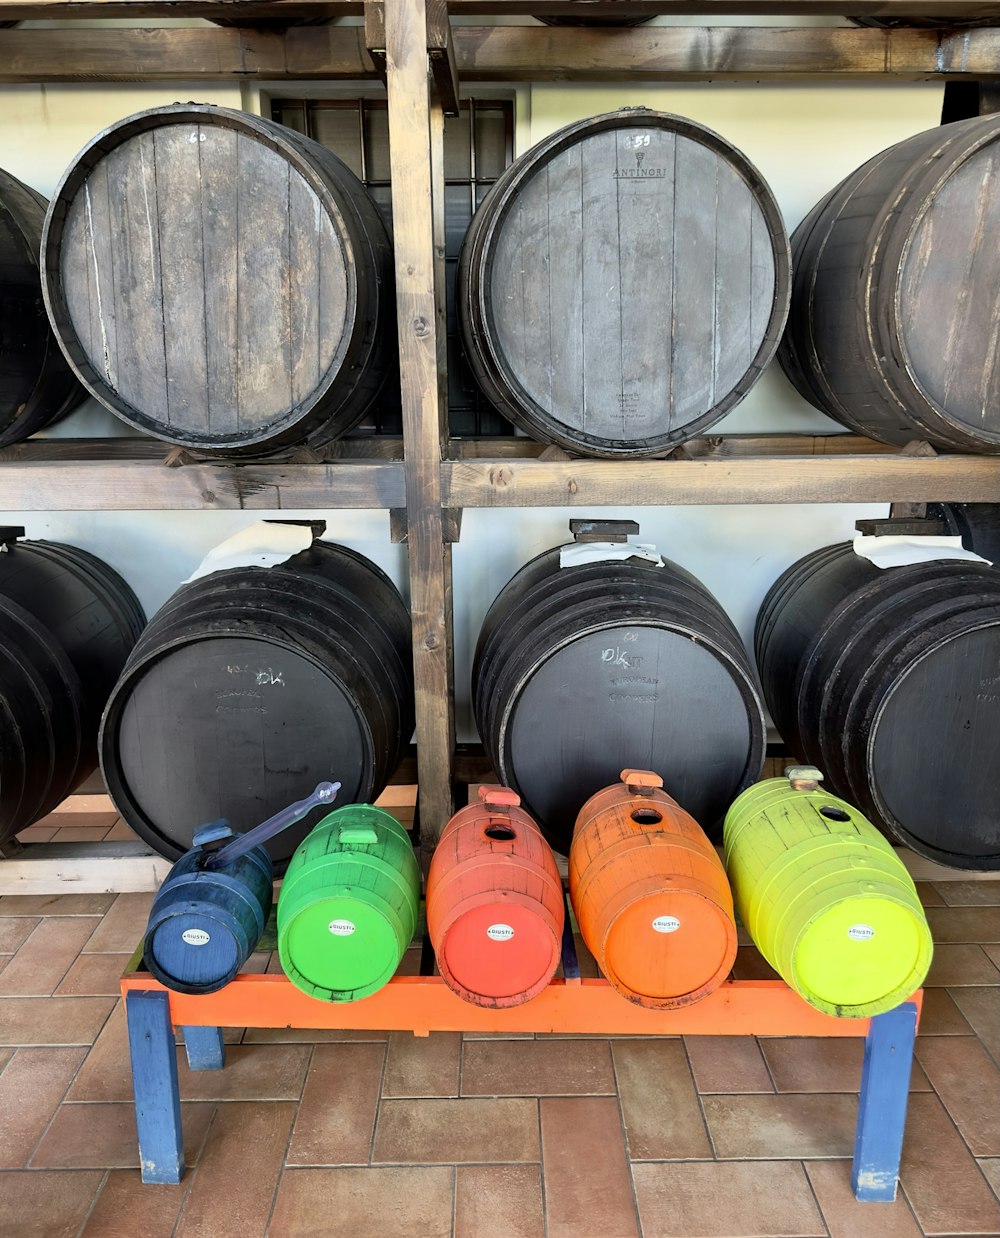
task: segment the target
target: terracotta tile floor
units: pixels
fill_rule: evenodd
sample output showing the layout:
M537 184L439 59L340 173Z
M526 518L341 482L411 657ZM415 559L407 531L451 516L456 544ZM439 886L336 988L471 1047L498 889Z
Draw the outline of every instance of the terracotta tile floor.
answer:
M1000 1233L1000 882L956 882L921 886L940 941L918 1043L899 1197L893 1205L857 1205L849 1180L861 1041L504 1037L227 1030L227 1065L222 1073L179 1070L188 1172L178 1187L143 1187L139 1180L125 1028L116 981L142 930L151 895L0 897L0 1238L190 1238L316 1237L321 1238L596 1238L778 1235L862 1238ZM744 947L742 974L762 975L762 961ZM274 963L262 954L252 964L262 972Z

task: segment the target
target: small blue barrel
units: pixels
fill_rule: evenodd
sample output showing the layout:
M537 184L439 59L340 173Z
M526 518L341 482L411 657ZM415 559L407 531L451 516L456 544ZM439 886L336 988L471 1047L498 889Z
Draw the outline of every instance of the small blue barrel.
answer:
M175 863L152 903L143 949L144 965L161 983L172 990L189 994L207 994L217 991L232 980L260 941L271 909L273 889L273 864L264 845L253 846L247 853L215 870L203 865L210 852L198 844ZM195 841L216 841L233 833L226 825L224 833L210 827L196 835Z

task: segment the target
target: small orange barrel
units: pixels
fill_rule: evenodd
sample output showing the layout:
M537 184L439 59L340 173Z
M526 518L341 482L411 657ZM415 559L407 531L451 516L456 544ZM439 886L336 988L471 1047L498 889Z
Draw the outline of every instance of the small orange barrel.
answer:
M446 825L432 858L426 885L426 921L442 978L457 995L474 1004L498 1009L528 1002L546 987L559 963L565 913L562 886L554 856L534 821L520 807L520 796L505 787L480 786L481 805L471 805L457 812Z
M706 996L727 978L737 954L737 937L732 896L722 863L699 824L662 790L663 779L649 771L623 770L620 785L609 786L593 795L578 813L569 858L570 896L583 938L610 983L630 1001L649 1008L668 1008L689 1004Z

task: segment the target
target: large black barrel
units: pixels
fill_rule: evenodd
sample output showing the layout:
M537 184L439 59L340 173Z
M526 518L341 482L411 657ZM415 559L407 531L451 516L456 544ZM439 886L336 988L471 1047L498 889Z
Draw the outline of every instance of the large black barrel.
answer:
M890 147L856 170L817 204L792 235L794 279L788 327L778 355L783 369L803 397L858 433L899 445L919 437L941 447L980 452L1000 452L1000 356L996 336L1000 250L994 240L1000 220L1000 117L993 115L940 126Z
M851 800L886 831L926 857L967 870L1000 868L1000 815L997 811L996 771L1000 765L1000 573L982 564L941 561L882 570L855 553L850 543L818 549L791 566L770 589L758 616L754 643L764 692L777 728L795 755L824 769L830 790Z
M1000 504L972 503L933 503L927 505L927 515L930 519L942 521L944 535L961 536L964 548L987 559L996 567L1000 567Z
M500 176L473 218L460 259L458 305L463 338L475 375L491 401L531 437L597 456L653 456L711 426L745 396L777 348L789 301L789 249L778 206L759 173L742 154L716 134L684 118L640 108L628 108L572 124L535 145Z
M83 749L82 717L85 709L82 686L67 656L45 625L24 609L0 595L0 839L9 838L53 809L78 781Z
M109 702L102 727L101 762L109 792L123 818L162 854L174 860L191 847L194 831L205 822L226 817L238 831L271 815L325 778L340 780L344 802L371 802L384 788L413 732L414 710L409 615L395 587L375 565L345 547L317 540L311 548L270 569L240 568L221 571L182 587L153 618L129 660ZM267 844L279 870L325 810L321 808Z
M39 271L39 250L47 200L7 172L0 170L0 448L24 439L36 431L60 419L86 396L62 355L46 317Z
M735 628L711 594L692 575L666 560L660 568L640 558L561 567L558 547L535 558L504 587L488 612L479 639L473 672L474 708L480 735L501 782L517 790L526 809L556 848L568 854L576 813L593 793L616 780L622 768L641 766L661 773L667 792L706 828L719 824L730 803L761 771L765 745L764 720L748 659Z
M99 134L73 161L51 200L43 241L45 297L50 316L65 353L90 392L127 423L178 445L244 455L298 442L326 443L353 427L376 400L396 362L391 248L383 222L363 185L343 163L317 143L261 117L207 105L179 104L136 113Z
M107 564L77 547L44 541L18 541L19 529L0 529L0 684L0 839L10 836L53 809L97 764L97 736L102 709L144 624L144 614L130 587Z

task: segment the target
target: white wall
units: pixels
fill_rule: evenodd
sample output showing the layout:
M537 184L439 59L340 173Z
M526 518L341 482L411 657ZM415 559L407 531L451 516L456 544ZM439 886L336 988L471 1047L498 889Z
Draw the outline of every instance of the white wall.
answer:
M745 152L771 184L790 230L821 196L852 169L885 146L939 123L942 89L938 84L812 86L748 84L541 86L518 90L518 151L572 120L627 105L644 105L685 115L714 129ZM780 570L808 550L849 536L857 517L884 514L884 506L769 506L614 509L593 514L639 519L643 537L700 577L714 591L748 640L759 601ZM0 165L46 194L50 193L70 159L99 129L140 108L188 99L240 106L240 87L158 86L65 86L5 88L0 130ZM150 612L159 606L215 542L264 513L28 513L0 512L0 522L26 524L30 535L71 541L104 557L131 581ZM456 689L460 738L475 738L468 697L471 659L483 614L501 587L526 559L567 538L567 520L585 511L530 509L521 511L466 511L461 542L455 548ZM773 364L744 402L717 426L721 432L834 431L841 429L802 401ZM405 592L405 551L389 543L386 512L325 513L329 534L373 558ZM122 432L121 423L90 402L53 431L65 436Z

